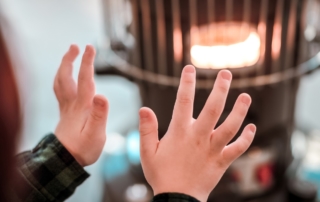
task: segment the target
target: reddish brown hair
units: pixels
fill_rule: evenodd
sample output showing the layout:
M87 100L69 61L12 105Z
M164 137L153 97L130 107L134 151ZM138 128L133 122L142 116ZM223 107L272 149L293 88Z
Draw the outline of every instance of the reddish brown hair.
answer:
M16 83L14 77L13 71L3 37L0 29L0 201L7 201L6 196L9 187L13 178L12 173L14 165L14 154L16 147L16 142L19 131L20 125L20 107Z

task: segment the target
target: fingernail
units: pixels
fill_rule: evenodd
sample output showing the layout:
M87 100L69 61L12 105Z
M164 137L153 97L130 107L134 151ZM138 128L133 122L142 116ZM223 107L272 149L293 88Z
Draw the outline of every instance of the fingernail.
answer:
M221 75L223 79L230 81L232 78L232 74L228 71L221 71Z
M244 104L249 105L250 105L251 101L251 97L249 95L245 94L246 95L242 95L241 100Z
M148 113L146 111L142 110L140 110L139 115L140 113L140 118L143 119L149 118L148 117Z
M95 105L102 107L106 104L100 99L95 98L93 102L94 102Z
M256 131L256 126L252 124L249 126L250 131L253 133L257 132Z
M89 45L86 45L85 52L88 52L89 48Z
M185 67L185 72L188 73L194 73L195 72L195 68L193 66L189 65Z
M68 50L72 52L76 50L75 49L76 45L72 44L71 44L69 48L70 49Z

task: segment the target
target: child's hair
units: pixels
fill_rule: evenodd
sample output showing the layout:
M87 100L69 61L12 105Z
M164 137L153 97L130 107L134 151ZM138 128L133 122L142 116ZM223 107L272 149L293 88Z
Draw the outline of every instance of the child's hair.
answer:
M13 181L14 162L14 154L16 150L16 143L19 132L21 122L20 109L20 105L19 101L17 88L14 76L12 67L7 50L3 36L0 29L0 201L8 201L6 194L8 193L8 189Z

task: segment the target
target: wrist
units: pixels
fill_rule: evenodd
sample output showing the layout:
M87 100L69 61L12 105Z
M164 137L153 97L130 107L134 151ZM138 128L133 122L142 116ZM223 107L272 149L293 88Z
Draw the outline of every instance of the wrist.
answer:
M84 159L83 161L81 155L74 151L72 151L67 148L66 148L69 152L74 158L80 166L85 167L86 165Z
M85 162L82 157L82 156L78 151L77 149L72 147L69 144L65 143L69 141L65 139L60 137L58 133L56 131L55 135L57 139L58 139L61 144L70 154L81 167L85 167L87 165L83 162Z

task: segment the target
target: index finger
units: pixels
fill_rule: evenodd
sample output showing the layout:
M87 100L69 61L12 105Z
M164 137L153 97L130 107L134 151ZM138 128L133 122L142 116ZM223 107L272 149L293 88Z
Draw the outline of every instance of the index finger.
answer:
M79 53L79 49L77 45L71 45L68 51L64 56L55 78L55 90L59 101L66 100L71 100L75 98L76 96L76 86L75 82L72 77L73 63L77 57Z
M212 139L212 143L214 147L215 148L213 149L218 151L222 150L224 146L230 142L231 140L236 134L240 128L246 116L248 111L251 104L251 97L247 94L244 93L239 96L235 104L233 109L230 114L226 119L214 132L213 138Z
M83 55L80 69L78 77L78 98L81 103L91 103L93 98L95 94L95 90L94 77L93 79L94 73L94 69L93 65L95 56L95 50L93 46L91 45L87 45L86 48L85 52Z

